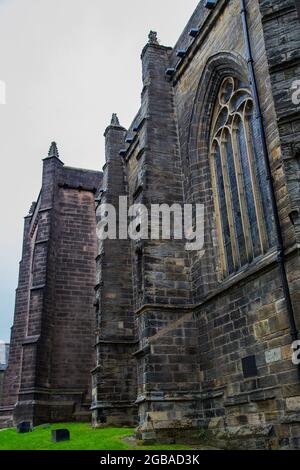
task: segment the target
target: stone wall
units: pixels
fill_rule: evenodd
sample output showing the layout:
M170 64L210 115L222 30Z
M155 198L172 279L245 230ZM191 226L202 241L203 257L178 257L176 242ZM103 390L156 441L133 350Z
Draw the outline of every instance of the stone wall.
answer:
M279 270L278 243L230 276L221 276L217 213L214 199L209 150L212 114L219 88L224 78L232 76L253 93L249 75L239 0L222 0L210 11L201 0L174 49L160 45L153 31L142 53L143 86L140 109L128 131L123 128L115 115L106 131L106 162L102 174L64 167L54 149L44 164L42 192L37 205L25 220L24 243L17 294L10 361L4 384L3 421L14 412L15 421L24 418L39 422L89 418L88 407L92 399L93 426L138 424L137 435L145 440L174 440L208 434L220 445L253 448L300 448L300 390L298 370L291 360L291 334L286 299ZM276 200L284 243L284 258L297 326L300 320L299 297L299 108L291 103L291 88L299 73L300 23L294 0L247 0L246 5L254 67ZM143 203L149 210L152 204L196 203L205 205L205 251L187 252L184 240L153 240L146 236L141 240L99 240L96 247L96 222L101 219L101 203L109 203L119 210L119 196L128 197L128 204ZM94 193L98 185L95 217ZM93 342L96 337L96 358L93 353ZM92 368L92 391L88 375Z
M173 51L159 45L152 36L142 55L144 85L141 108L127 135L132 138L121 146L130 201L149 203L197 202L206 205L205 253L186 254L183 244L148 241L132 246L133 277L136 330L139 346L135 354L138 369L137 402L139 409L139 435L145 439L175 437L190 429L196 432L204 428L222 443L229 439L231 443L255 448L286 447L299 448L299 425L298 406L300 391L297 368L292 364L290 326L277 261L276 245L265 255L230 278L220 281L219 270L219 251L208 149L211 115L217 92L223 77L234 76L250 88L239 0L219 1L215 10L208 11L201 1ZM296 244L297 220L290 215L299 207L297 158L284 159L287 143L293 148L298 139L296 123L283 127L278 122L278 108L284 113L284 95L290 108L289 90L293 79L297 79L297 53L300 30L294 2L269 2L247 1L250 38L270 161L286 251L286 262L295 315L299 315L297 291L299 260ZM282 62L274 79L272 60L277 63L280 57ZM177 67L169 80L165 73L167 68ZM199 28L196 38L190 38L189 30ZM177 59L177 51L185 49L184 58ZM282 122L290 121L290 117L285 115ZM286 159L292 167L286 167Z
M136 421L136 409L135 405L136 393L136 369L133 354L136 344L135 327L133 315L131 248L129 240L125 239L120 240L105 239L98 242L96 298L96 320L97 324L96 333L96 366L92 372L93 384L93 422L95 426L108 425L133 425ZM106 163L104 169L103 186L97 201L97 219L101 220L100 204L112 204L118 213L119 207L119 196L126 196L126 183L123 166L119 153L124 141L125 129L121 127L116 116L105 132L106 146ZM118 232L122 227L120 221L116 227Z
M91 388L90 371L94 365L94 297L96 242L95 193L101 181L102 173L65 167L59 159L56 145L52 144L48 158L44 159L42 189L38 200L25 220L23 251L16 300L14 325L12 330L11 345L8 368L5 375L3 400L0 410L2 422L16 423L25 419L35 423L90 419Z

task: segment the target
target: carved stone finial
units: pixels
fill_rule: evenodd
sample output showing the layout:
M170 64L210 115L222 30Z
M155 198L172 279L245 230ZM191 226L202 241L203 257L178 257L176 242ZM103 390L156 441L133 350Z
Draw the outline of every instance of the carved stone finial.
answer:
M114 126L120 126L120 123L118 117L116 113L114 113L112 114L111 125Z
M48 155L50 157L54 157L59 158L59 152L58 154L57 144L54 142L52 142L49 150Z
M149 40L148 43L151 44L159 45L158 37L157 36L157 32L151 30L148 37Z
M36 206L36 202L32 202L29 212L29 215L33 214L35 210Z

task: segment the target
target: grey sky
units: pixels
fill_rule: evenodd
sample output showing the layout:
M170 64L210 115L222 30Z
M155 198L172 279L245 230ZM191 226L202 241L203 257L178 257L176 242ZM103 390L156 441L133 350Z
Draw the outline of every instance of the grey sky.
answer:
M162 44L173 46L197 4L197 0L186 0L182 3L171 0L129 0L125 1L85 0L0 0L0 79L6 82L6 105L0 105L0 141L1 173L0 197L2 229L0 235L0 339L9 340L10 328L13 318L14 300L22 242L23 216L27 214L31 203L37 197L41 181L41 159L46 156L51 140L57 140L61 158L67 165L95 169L102 168L104 161L104 149L103 132L110 119L112 112L117 112L123 125L128 126L136 113L140 104L141 82L140 54L150 29L157 30Z

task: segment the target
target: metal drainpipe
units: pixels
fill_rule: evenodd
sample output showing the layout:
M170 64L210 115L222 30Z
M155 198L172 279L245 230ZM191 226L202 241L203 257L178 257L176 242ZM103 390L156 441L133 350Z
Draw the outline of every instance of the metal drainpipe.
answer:
M278 247L278 259L277 259L286 303L290 326L290 332L293 342L298 339L298 334L292 302L284 259L285 259L283 238L277 204L271 168L269 159L267 143L265 131L257 85L254 68L254 63L250 39L247 15L247 10L245 0L240 0L241 12L246 50L248 67L253 94L254 99L257 112L257 117L262 143L263 151L267 172L267 177L269 185L273 212L274 216ZM300 365L298 368L299 378L300 380Z

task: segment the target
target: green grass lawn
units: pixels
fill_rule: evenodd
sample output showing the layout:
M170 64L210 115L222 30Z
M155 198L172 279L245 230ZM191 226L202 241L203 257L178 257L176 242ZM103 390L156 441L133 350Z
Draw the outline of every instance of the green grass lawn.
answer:
M134 447L127 443L124 439L133 435L135 429L129 428L115 428L93 429L89 424L75 423L67 423L69 424L49 425L38 426L33 432L25 434L18 434L14 428L0 431L0 450L152 450L189 450L189 447L177 445L166 445L142 446ZM69 442L55 443L51 441L51 431L55 429L60 429L65 428L70 430L71 439Z

